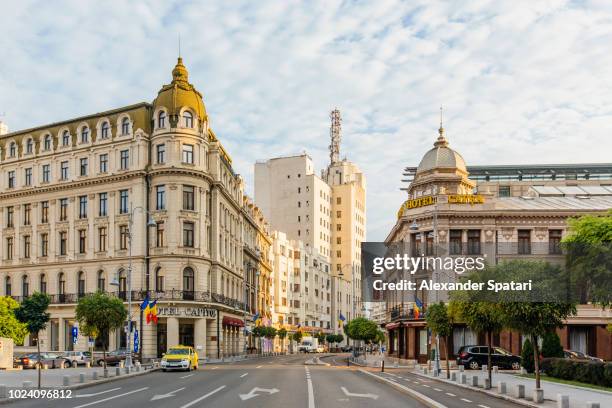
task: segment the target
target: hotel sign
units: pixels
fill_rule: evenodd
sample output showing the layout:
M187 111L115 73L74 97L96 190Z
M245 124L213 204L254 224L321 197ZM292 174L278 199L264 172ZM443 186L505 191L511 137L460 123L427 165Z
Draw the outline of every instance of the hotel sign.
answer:
M428 206L436 204L438 198L434 196L425 196L419 198L407 200L403 203L398 212L397 216L400 218L406 210ZM484 203L484 196L480 195L468 194L462 195L447 195L449 205L450 204L469 204L471 205Z
M404 211L410 209L422 207L432 205L436 203L437 199L433 196L425 196L420 198L412 199L408 200L403 203L398 212L398 218L401 217Z
M467 194L469 195L448 195L448 204L468 204L472 205L477 204L484 204L484 197L481 195Z
M199 307L158 307L158 316L163 317L194 317L215 318L217 315L217 310L215 309Z

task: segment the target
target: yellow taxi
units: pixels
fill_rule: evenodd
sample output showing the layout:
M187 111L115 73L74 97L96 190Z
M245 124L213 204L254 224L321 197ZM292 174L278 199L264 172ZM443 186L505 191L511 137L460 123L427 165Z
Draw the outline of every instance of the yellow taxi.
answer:
M168 370L183 370L190 371L198 368L198 355L193 347L178 345L169 348L167 352L163 356L160 366L164 372Z

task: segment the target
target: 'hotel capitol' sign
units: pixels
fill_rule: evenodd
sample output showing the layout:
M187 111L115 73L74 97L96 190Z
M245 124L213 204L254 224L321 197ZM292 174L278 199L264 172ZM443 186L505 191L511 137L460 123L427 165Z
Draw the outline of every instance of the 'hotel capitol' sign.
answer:
M217 310L215 309L199 307L158 307L158 316L163 317L194 317L215 318L217 315Z
M402 216L405 210L427 206L436 204L438 198L434 196L425 196L419 198L406 200L399 209L398 214L398 219ZM469 204L471 205L484 203L484 198L482 195L472 194L467 194L463 195L447 195L448 204Z

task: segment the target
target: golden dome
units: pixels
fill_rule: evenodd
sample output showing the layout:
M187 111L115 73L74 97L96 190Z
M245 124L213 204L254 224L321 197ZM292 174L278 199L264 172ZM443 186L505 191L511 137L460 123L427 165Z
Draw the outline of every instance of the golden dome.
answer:
M179 115L182 108L187 107L193 110L200 120L206 120L206 112L202 96L188 80L188 71L184 65L181 57L179 57L177 63L172 72L173 79L171 83L162 87L153 103L155 109L161 106L166 108L171 119L173 115Z
M434 144L434 148L430 149L423 157L417 168L416 174L426 171L438 168L452 168L461 170L467 172L465 161L459 153L448 147L448 142L444 135L444 130L441 126L439 132L439 136Z

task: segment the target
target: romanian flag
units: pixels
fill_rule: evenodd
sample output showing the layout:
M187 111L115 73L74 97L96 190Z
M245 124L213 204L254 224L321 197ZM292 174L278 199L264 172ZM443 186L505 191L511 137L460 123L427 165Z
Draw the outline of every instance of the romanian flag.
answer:
M148 311L146 315L146 321L148 325L152 320L157 325L158 319L157 313L158 314L156 303L157 303L157 300L156 300L152 302L149 302L149 304L147 307Z
M423 303L416 297L415 300L414 313L415 319L418 319L420 315L420 313L423 307Z
M145 314L145 316L148 312L149 306L149 300L148 293L140 306L141 312L142 310Z
M261 321L260 313L258 311L253 317L253 321L254 321L256 326L260 326L262 322Z
M343 323L346 319L342 314L341 311L339 315L338 327L341 328Z

